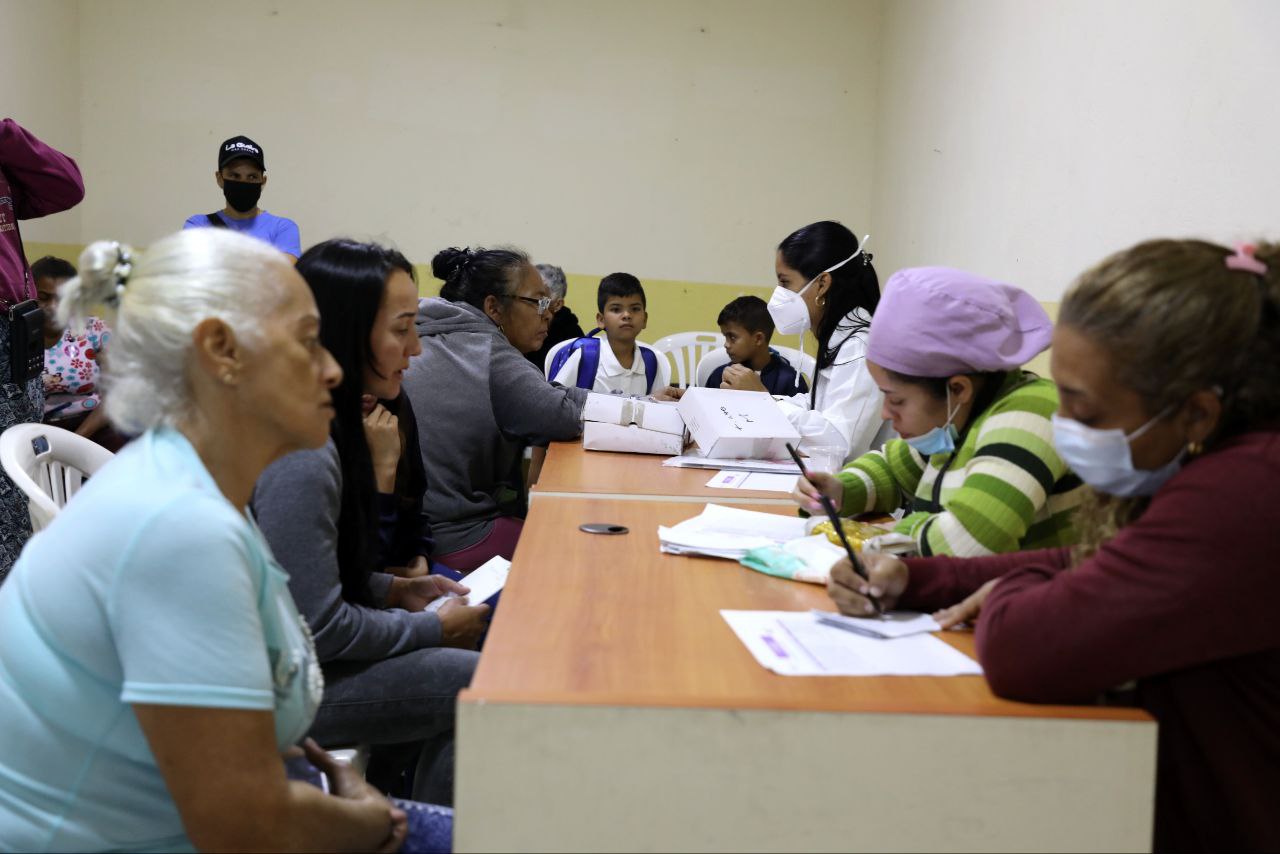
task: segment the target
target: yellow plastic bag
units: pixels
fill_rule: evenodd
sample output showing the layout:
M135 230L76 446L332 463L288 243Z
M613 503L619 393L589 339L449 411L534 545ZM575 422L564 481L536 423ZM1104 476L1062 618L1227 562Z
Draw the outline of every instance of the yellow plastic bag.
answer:
M876 536L886 533L886 528L850 519L841 519L842 526L851 547L856 551L861 551L864 541ZM816 524L811 531L812 534L823 534L832 544L841 545L840 539L829 519Z

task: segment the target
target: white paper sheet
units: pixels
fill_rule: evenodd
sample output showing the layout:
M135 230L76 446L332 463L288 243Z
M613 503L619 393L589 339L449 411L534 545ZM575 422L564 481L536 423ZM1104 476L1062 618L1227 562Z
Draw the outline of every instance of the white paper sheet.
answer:
M663 526L658 529L661 552L677 554L698 554L735 560L739 559L750 549L782 543L805 535L806 520L795 516L759 512L709 503L699 515L670 527Z
M795 485L798 475L735 471L722 471L707 482L706 486L714 488L733 489L741 489L790 493Z
M506 584L512 562L499 556L495 556L465 577L461 582L470 588L471 592L467 594L468 604L479 604L484 602L501 591Z
M777 674L800 676L934 676L981 675L979 664L932 635L919 634L887 640L872 639L823 624L810 612L721 610L721 615L761 665Z
M511 565L510 561L500 556L495 556L462 579L461 583L470 588L470 592L466 594L467 604L474 605L483 603L503 589L507 580ZM436 611L450 598L461 598L456 594L448 593L428 603L425 611Z
M752 471L798 475L800 471L793 461L777 459L737 459L700 457L695 455L684 455L669 458L662 463L664 467L698 468L739 471Z

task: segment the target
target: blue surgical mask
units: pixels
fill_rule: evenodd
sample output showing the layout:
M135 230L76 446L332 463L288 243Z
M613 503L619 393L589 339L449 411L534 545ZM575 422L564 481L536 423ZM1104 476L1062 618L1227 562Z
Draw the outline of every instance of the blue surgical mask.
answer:
M925 457L941 453L949 453L955 450L958 432L952 422L955 414L960 409L959 405L953 411L950 406L949 387L946 391L947 397L948 416L944 425L935 427L919 436L904 439L907 444Z
M1167 409L1128 435L1122 429L1095 429L1055 414L1052 418L1054 445L1065 463L1086 483L1098 491L1120 497L1151 496L1182 467L1185 456L1185 450L1164 466L1153 470L1135 469L1132 460L1130 442L1143 434L1171 411Z

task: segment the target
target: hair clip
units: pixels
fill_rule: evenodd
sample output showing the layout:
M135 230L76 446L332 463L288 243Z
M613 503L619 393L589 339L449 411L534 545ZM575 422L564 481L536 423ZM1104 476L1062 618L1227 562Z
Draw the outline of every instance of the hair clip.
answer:
M1228 269L1252 273L1258 276L1266 276L1268 269L1266 264L1253 256L1257 248L1252 244L1238 243L1235 248L1235 253L1225 258L1225 264Z
M113 293L104 299L107 304L114 307L118 306L124 294L127 282L132 272L133 260L131 255L120 242L115 242L114 247L117 254L117 260L112 269L112 279L115 285Z

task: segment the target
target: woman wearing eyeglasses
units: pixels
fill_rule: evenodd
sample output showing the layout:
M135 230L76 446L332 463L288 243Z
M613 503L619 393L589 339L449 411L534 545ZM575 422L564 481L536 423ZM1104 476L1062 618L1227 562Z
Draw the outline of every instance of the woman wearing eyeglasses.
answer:
M404 388L413 404L426 471L430 473L424 505L437 545L435 560L466 574L494 556L512 557L527 506L522 464L526 446L578 437L587 391L551 385L523 354L537 350L549 333L551 292L526 254L516 249L447 249L435 255L431 271L444 283L440 297L420 301L416 325L423 349L404 376Z

